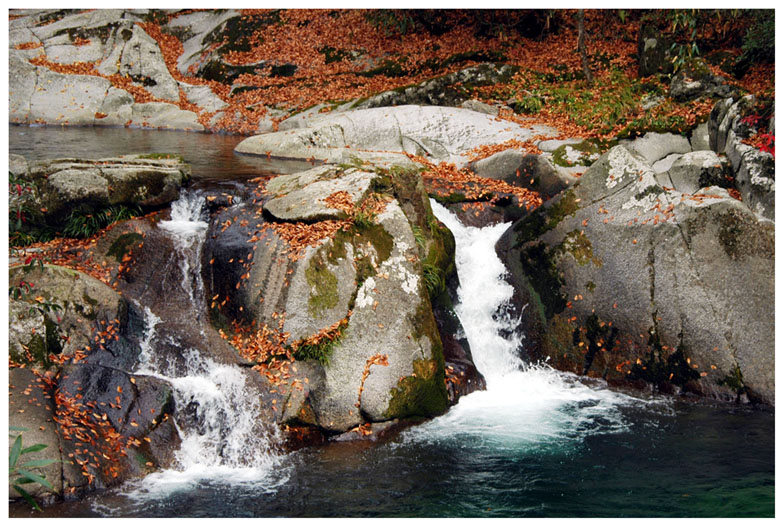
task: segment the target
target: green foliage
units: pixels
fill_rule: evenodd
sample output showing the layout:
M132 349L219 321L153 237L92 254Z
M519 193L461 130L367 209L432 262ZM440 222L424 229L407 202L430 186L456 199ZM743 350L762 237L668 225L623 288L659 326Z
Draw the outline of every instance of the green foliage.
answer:
M138 206L115 205L96 212L87 212L83 209L78 209L71 211L66 219L66 224L62 234L69 237L82 238L91 236L100 230L115 222L130 219L143 213Z
M686 34L686 38L685 42L676 42L672 44L670 49L674 71L677 72L694 57L699 56L699 49L697 45L697 35L698 17L696 8L688 10L674 10L670 13L671 19L671 28L674 33Z
M37 510L41 511L40 507L31 495L23 486L38 484L54 492L52 484L40 473L40 469L60 461L52 459L22 461L22 457L28 454L40 451L49 447L44 444L37 444L23 448L22 432L26 429L19 427L10 427L10 432L18 432L9 453L9 477L13 488L32 506Z
M397 36L401 37L415 30L417 26L416 22L409 12L405 10L383 9L377 9L369 11L365 16L367 20L378 30L383 31L385 36Z
M367 213L357 209L352 218L355 227L360 230L365 230L370 228L376 223L375 219L375 215L371 213Z
M426 287L430 296L433 297L446 290L446 282L444 272L442 269L435 265L427 263L423 263L423 275Z
M34 208L35 197L38 192L37 185L33 182L16 176L9 171L9 232L19 231L34 217L39 215L39 211Z
M424 250L426 247L426 239L422 230L419 226L415 225L411 227L416 242L420 248Z
M759 10L754 12L754 21L746 32L742 47L742 54L739 58L739 62L773 63L775 60L775 14L773 10Z

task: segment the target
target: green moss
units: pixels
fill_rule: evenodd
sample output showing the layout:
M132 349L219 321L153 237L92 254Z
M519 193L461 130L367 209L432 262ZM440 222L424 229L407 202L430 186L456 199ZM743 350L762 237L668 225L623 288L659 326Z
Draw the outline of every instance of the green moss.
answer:
M566 296L561 290L564 282L558 270L552 253L542 241L538 243L529 245L520 250L520 259L522 267L544 310L545 320L551 319L554 315L563 311L566 307Z
M743 376L739 366L736 364L729 374L717 382L719 383L717 384L726 386L733 390L738 394L744 393L746 389L743 379Z
M138 156L138 159L150 159L155 160L168 159L172 159L184 163L185 159L181 155L170 153L150 153L146 154L142 154Z
M322 259L320 255L316 255L310 261L308 266L305 271L306 278L308 283L311 287L311 294L308 300L308 305L309 313L314 317L322 316L323 312L336 306L338 301L337 278L334 273L329 270L327 264Z
M445 196L437 194L432 194L431 197L440 203L446 205L450 204L459 203L466 201L466 195L461 192L455 192Z
M565 145L559 146L553 153L553 161L556 165L564 167L570 167L578 165L583 166L589 166L593 163L592 156L595 160L602 152L600 146L594 141L587 140L577 144ZM567 149L579 151L580 155L576 162L572 162L567 159Z
M519 233L518 240L522 243L533 240L554 228L564 219L575 214L580 208L573 189L569 189L561 195L560 199L545 208L541 208L537 209L527 216L514 227L515 232Z
M405 377L398 382L397 387L391 390L392 397L385 415L389 418L414 417L427 417L441 414L447 409L448 399L444 379L443 364L436 360L413 360L413 375Z
M324 338L316 344L299 344L293 354L294 358L299 361L310 360L315 360L325 366L329 365L329 361L333 351L342 339L347 326L347 322L340 327L336 336L332 339Z
M602 263L599 258L594 256L591 243L587 236L582 231L574 230L567 234L562 242L553 250L553 254L560 254L567 252L572 255L577 263L582 266L592 263L597 267L601 267Z
M594 282L590 281L586 283L585 286L588 291L592 293L594 292L596 288L596 284Z
M124 256L130 252L130 248L136 245L143 240L143 236L140 233L130 232L121 235L114 241L107 252L107 255L115 257L120 262Z

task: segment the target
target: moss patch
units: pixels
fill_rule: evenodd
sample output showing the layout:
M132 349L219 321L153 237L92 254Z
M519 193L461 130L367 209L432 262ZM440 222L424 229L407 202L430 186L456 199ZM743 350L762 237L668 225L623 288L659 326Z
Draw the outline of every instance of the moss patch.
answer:
M112 256L120 262L124 256L130 252L130 248L143 240L143 236L138 233L132 232L123 234L114 241L107 252L107 256Z
M601 260L593 254L591 242L583 231L573 230L567 234L563 241L553 251L554 254L561 254L565 252L571 254L579 265L583 266L591 263L598 267L602 266Z
M515 232L519 233L518 239L523 243L533 240L554 228L564 219L575 214L580 208L573 189L569 189L555 202L547 208L539 208L527 216L514 227Z
M413 360L413 367L414 372L411 376L405 377L398 382L397 387L391 390L392 398L385 415L389 418L411 417L415 416L424 417L439 415L446 410L448 402L446 389L443 378L443 366L439 367L439 360Z
M308 300L308 307L310 315L314 317L320 316L323 312L336 306L338 301L337 278L334 273L329 270L327 265L319 254L311 259L308 266L305 271L306 278L308 283L311 287L311 294Z
M560 290L565 283L557 268L553 254L542 241L538 243L529 245L520 250L520 259L522 268L541 303L544 310L545 320L551 319L554 315L563 311L566 307L566 295Z

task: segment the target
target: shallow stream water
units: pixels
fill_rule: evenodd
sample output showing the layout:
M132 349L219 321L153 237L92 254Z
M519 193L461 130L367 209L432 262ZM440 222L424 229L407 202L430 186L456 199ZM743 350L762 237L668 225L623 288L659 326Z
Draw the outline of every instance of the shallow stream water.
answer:
M457 265L461 283L457 313L463 323L478 369L486 376L488 390L466 396L445 415L408 429L387 443L335 443L280 455L268 454L264 444L245 455L236 435L250 433L230 420L239 418L213 407L241 397L242 383L229 368L225 371L198 358L198 350L183 350L189 370L176 373L154 363L155 327L162 322L148 311L148 338L139 371L169 379L182 399L201 403L207 432L180 431L185 438L177 467L79 501L47 507L45 516L248 517L401 517L412 516L459 517L774 516L774 411L767 409L627 395L597 382L522 363L514 354L519 336L505 330L514 326L503 309L512 292L492 247L508 225L468 229L446 210L434 204L436 215L455 233ZM241 138L200 134L122 130L9 127L10 151L30 158L103 157L129 153L172 152L182 155L193 166L194 186L217 186L227 189L257 175L301 169L303 164L278 164L233 154L232 148ZM187 240L203 231L203 218L184 201L170 222L160 226ZM25 506L12 506L11 516L26 516ZM206 453L215 442L223 445L216 455ZM192 265L183 263L183 277L193 272ZM264 437L262 442L275 443L274 434ZM193 294L198 294L198 280L193 279Z

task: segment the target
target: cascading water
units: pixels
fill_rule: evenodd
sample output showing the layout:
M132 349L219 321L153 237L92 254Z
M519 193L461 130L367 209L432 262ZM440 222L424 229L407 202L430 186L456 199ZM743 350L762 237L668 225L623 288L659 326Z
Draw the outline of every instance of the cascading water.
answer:
M160 221L160 227L171 234L174 241L180 268L182 272L182 280L181 287L188 295L199 323L205 311L204 286L200 267L204 238L208 225L205 217L205 198L197 193L193 192L183 192L178 200L172 203L171 210L171 220Z
M601 388L588 387L575 376L558 372L547 366L525 364L516 354L522 336L515 332L516 321L509 319L506 308L513 294L513 288L504 279L506 269L493 248L510 224L499 224L482 228L466 227L447 209L433 201L433 213L453 232L456 243L456 265L460 282L456 312L464 328L476 366L486 379L488 390L475 392L462 398L447 414L409 432L408 437L416 439L446 439L459 437L464 440L473 438L480 442L517 447L555 441L570 441L592 432L610 432L623 429L625 425L617 406L635 401L630 397Z
M218 363L196 349L181 346L175 335L163 334L157 330L164 322L147 307L143 307L146 328L136 372L141 375L150 375L166 381L173 387L176 409L175 421L182 443L176 455L177 467L147 476L141 488L133 489L130 495L165 491L205 479L225 478L232 481L263 481L276 459L273 446L277 443L277 428L264 426L259 418L260 408L259 398L248 384L246 373L238 366ZM159 226L173 238L183 276L181 286L193 302L184 309L183 317L195 316L194 323L203 328L202 320L206 312L200 261L207 225L204 215L204 197L191 193L184 193L172 206L171 220L161 222ZM171 349L179 350L175 357L171 355ZM161 353L162 349L169 350L169 354Z

